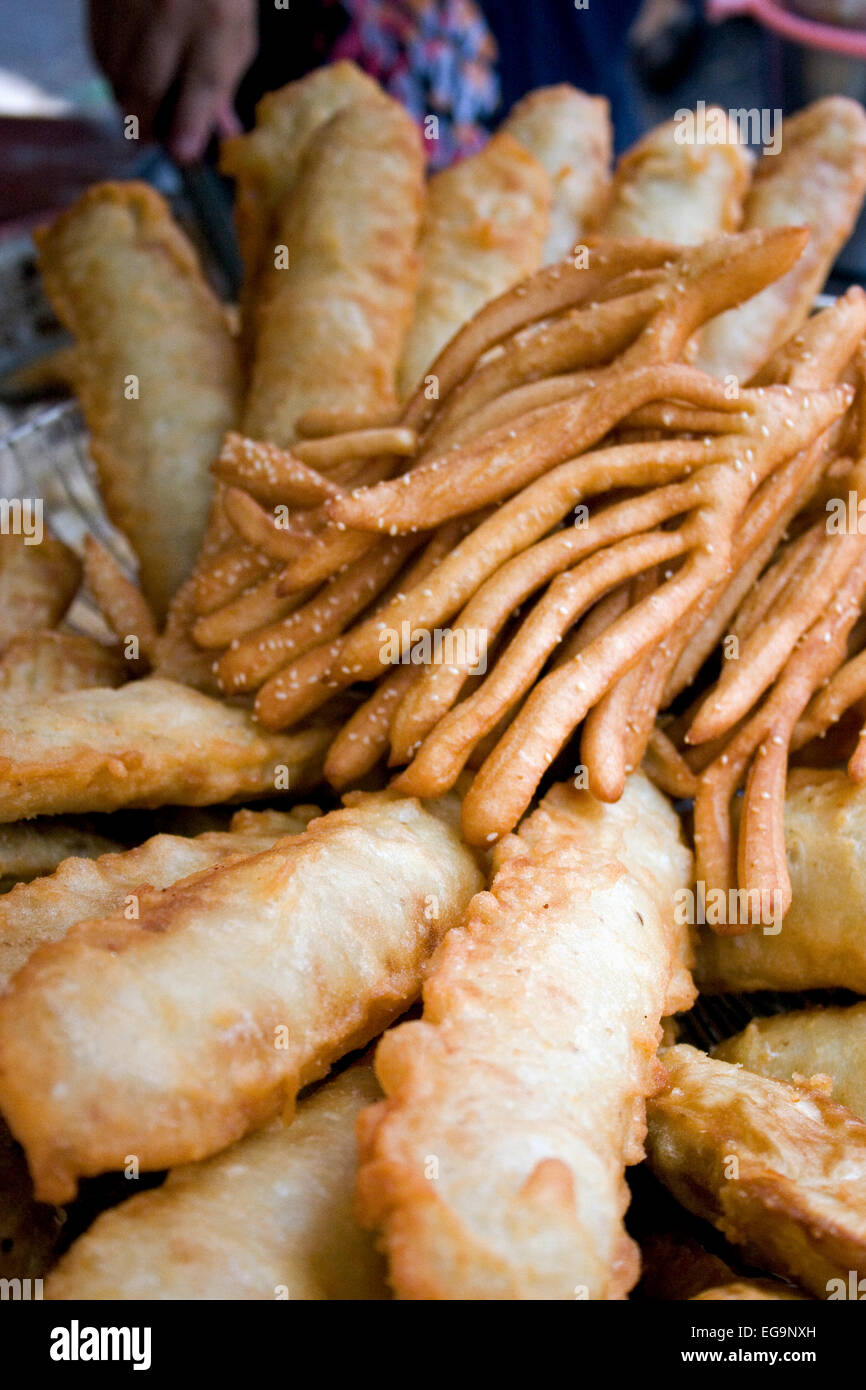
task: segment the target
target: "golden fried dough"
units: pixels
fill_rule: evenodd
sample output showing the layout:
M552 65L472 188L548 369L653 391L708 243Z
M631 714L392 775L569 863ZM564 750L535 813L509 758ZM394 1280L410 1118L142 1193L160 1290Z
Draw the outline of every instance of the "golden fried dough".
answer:
M866 113L858 102L842 97L827 97L784 120L781 151L762 156L744 204L743 228L807 224L811 237L797 264L780 279L742 305L717 317L702 331L697 365L714 376L736 375L742 382L748 380L809 314L815 294L821 289L834 260L854 227L866 190Z
M64 1201L75 1193L77 1177L123 1167L131 1153L146 1171L206 1157L291 1108L299 1088L323 1075L333 1061L369 1041L408 1006L419 992L423 968L444 933L455 923L482 880L474 857L453 831L417 801L375 794L312 822L304 834L279 840L271 849L193 874L163 891L141 889L133 921L122 911L78 925L62 940L36 951L0 999L0 1110L25 1149L39 1199Z
M605 805L568 785L555 785L520 830L496 849L500 865L490 890L472 900L461 928L448 934L426 976L423 1020L404 1024L385 1036L377 1050L376 1069L387 1098L362 1116L359 1211L366 1224L379 1227L397 1296L413 1299L623 1299L638 1275L637 1252L621 1221L629 1198L623 1170L643 1157L644 1099L659 1084L656 1057L662 1013L687 1006L695 996L684 960L688 944L674 922L674 893L691 878L691 856L682 842L678 819L662 795L640 775L631 778L621 802Z
M609 194L613 136L608 101L601 97L593 97L566 83L532 91L513 107L502 129L516 139L545 168L552 182L552 201L542 263L547 264L569 256L582 235L593 227L603 212Z
M73 690L32 705L6 705L0 735L0 823L43 814L112 810L125 806L159 806L165 803L203 805L310 785L316 781L333 730L320 726L281 736L268 733L255 724L246 710L225 704L173 682L151 676L116 689L89 690L86 700Z
M45 1284L45 1298L57 1300L274 1300L374 1300L388 1298L383 1260L352 1214L358 1152L354 1129L357 1113L381 1094L370 1061L360 1061L324 1083L300 1102L289 1127L277 1121L207 1160L172 1170L162 1187L142 1193L102 1214L62 1259Z
M798 778L788 789L785 810L785 839L788 869L793 889L792 904L777 934L767 934L759 927L738 936L721 936L707 928L700 929L696 975L701 991L712 993L766 989L789 990L842 987L866 994L866 936L862 927L866 910L866 788L856 785L840 772L819 772L812 783Z
M209 466L217 454L225 431L236 426L241 394L237 351L220 304L206 284L193 249L159 194L142 182L96 184L48 228L36 233L43 282L55 310L76 339L75 384L91 437L90 446L109 516L130 540L140 562L142 586L158 618L164 617L169 600L192 569L202 538L213 489Z
M708 1288L692 1296L692 1301L766 1301L771 1300L808 1301L808 1296L792 1287L775 1280L737 1280L727 1284Z
M397 103L383 95L346 105L313 133L305 150L290 203L277 230L277 244L266 251L271 258L260 288L250 386L242 427L249 436L285 446L295 441L297 417L318 407L378 412L395 404L395 373L412 309L417 273L416 245L423 193L423 153L419 134L410 117ZM278 264L279 255L286 255L289 264Z
M117 648L107 647L88 635L45 629L21 633L13 639L0 655L0 701L33 702L67 691L89 689L95 687L117 688L130 677L130 669Z
M74 597L81 579L81 563L72 551L43 528L41 540L37 541L38 530L30 536L12 533L0 534L0 650L4 649L16 636L52 627L63 617Z
M659 1054L669 1079L666 1088L648 1103L647 1159L652 1170L688 1210L712 1222L731 1243L743 1247L748 1262L786 1277L820 1298L827 1298L832 1279L866 1275L866 1125L848 1110L811 1090L758 1076L680 1044Z
M37 947L59 940L78 922L115 913L134 911L138 891L145 885L158 890L235 855L257 853L271 846L279 837L303 832L310 815L303 814L243 811L235 818L230 831L210 831L194 836L159 833L133 849L112 851L108 844L84 858L85 848L75 846L74 836L68 827L58 827L70 848L56 867L34 882L20 884L0 898L0 992ZM0 850L5 834L25 828L15 825L0 828ZM51 822L48 823L48 840L51 845Z
M749 184L751 158L746 147L738 143L737 134L718 109L711 108L706 115L728 126L728 139L724 144L696 140L697 129L691 130L674 120L651 129L620 159L615 171L609 204L599 232L608 237L649 237L695 245L721 232L735 232L741 222L743 199Z
M866 1122L866 1003L843 1007L811 1008L753 1020L744 1031L713 1048L713 1055L728 1062L741 1064L753 1072L785 1081L797 1081L806 1078L827 1078L832 1097Z
M343 61L319 67L298 80L266 94L257 105L255 127L250 133L226 140L220 149L221 170L235 179L235 218L244 271L241 324L245 348L249 350L254 339L256 305L279 239L278 231L291 201L303 154L314 132L340 110L354 101L382 99L379 85L352 63Z
M414 315L402 352L398 380L399 394L404 398L415 388L444 345L486 302L502 293L541 266L552 196L552 183L542 164L508 133L495 134L483 150L434 175L429 182L419 244L420 269Z

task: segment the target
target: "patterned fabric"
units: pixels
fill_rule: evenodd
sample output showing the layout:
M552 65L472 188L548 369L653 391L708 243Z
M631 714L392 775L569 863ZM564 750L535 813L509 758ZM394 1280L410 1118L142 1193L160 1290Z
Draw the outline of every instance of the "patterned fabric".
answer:
M482 147L489 135L485 125L500 104L500 88L495 66L498 57L496 43L475 0L337 0L348 16L348 26L329 55L332 59L349 58L378 80L395 99L399 100L422 127L431 168L442 168Z

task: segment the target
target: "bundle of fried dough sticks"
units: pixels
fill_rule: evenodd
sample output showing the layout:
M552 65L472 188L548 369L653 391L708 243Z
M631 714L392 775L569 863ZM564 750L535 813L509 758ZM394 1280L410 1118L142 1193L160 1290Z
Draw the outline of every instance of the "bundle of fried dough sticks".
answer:
M612 169L607 104L564 85L529 95L479 153L425 181L423 143L410 118L363 73L341 62L265 98L252 131L225 144L245 271L239 318L216 300L162 199L143 184L98 185L37 237L45 288L76 341L70 366L106 510L140 561L135 581L93 536L79 556L51 536L0 536L0 878L0 1029L0 1273L41 1278L50 1299L627 1299L839 1299L866 1271L866 1098L859 1074L866 1005L804 1010L715 1030L713 1056L677 1040L698 994L846 987L866 995L866 541L857 521L866 478L866 294L856 287L814 315L811 308L866 194L866 112L832 97L786 121L778 150L752 156L732 114L713 113L721 140L669 124L652 131ZM82 581L116 640L99 642L64 619ZM123 1173L127 1200L100 1198L99 1176ZM628 1223L626 1170L644 1162ZM72 1244L52 1212L72 1208Z

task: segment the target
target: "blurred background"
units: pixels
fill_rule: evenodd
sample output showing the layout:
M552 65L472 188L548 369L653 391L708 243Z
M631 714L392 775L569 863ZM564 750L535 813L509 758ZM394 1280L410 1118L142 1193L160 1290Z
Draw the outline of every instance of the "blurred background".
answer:
M610 99L619 152L645 129L696 103L790 111L831 92L866 98L866 0L630 0L537 0L521 5L505 0L120 0L0 0L0 288L7 312L0 330L0 377L40 350L57 329L40 300L26 233L99 177L145 177L161 189L198 242L212 277L224 293L233 294L239 273L225 188L215 168L219 137L249 126L258 97L334 57L351 57L373 74L419 118L435 112L443 124L440 164L475 149L514 101L535 86L566 80ZM860 227L837 265L834 287L866 278L866 232Z

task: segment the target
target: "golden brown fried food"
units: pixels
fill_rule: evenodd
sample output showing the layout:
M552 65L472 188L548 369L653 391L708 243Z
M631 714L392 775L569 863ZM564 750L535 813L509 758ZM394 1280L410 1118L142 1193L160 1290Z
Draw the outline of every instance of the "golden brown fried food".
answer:
M358 1152L354 1129L357 1113L381 1094L370 1061L361 1061L329 1080L300 1102L290 1127L278 1121L205 1161L173 1170L162 1187L138 1195L102 1214L62 1259L45 1284L45 1298L57 1300L183 1300L375 1300L388 1298L383 1260L352 1214Z
M774 284L744 304L712 321L702 332L697 362L703 369L720 378L731 373L746 382L809 314L814 296L820 290L836 256L853 229L866 191L866 113L858 102L842 97L827 97L784 121L781 151L762 156L744 205L743 227L748 228L807 224L811 232L808 244L796 266Z
M799 1081L805 1078L828 1077L832 1084L831 1098L866 1121L866 1003L845 1007L811 1008L753 1020L744 1031L714 1048L712 1055L728 1062L741 1064L754 1073L787 1081Z
M77 824L57 819L48 819L0 825L0 879L29 880L41 875L53 873L60 863L72 856L89 859L117 851L121 848L116 842Z
M608 103L605 98L591 96L567 83L533 90L513 107L501 129L516 138L545 169L552 181L552 203L543 254L544 265L570 256L576 242L597 222L603 211L609 194L613 136Z
M315 727L284 736L272 736L253 723L248 711L225 704L174 682L150 677L113 690L98 688L89 692L85 702L77 691L53 696L34 705L6 705L0 730L0 823L43 814L113 810L123 806L157 806L167 803L203 805L310 785L316 781L333 728Z
M812 781L804 770L789 786L785 806L785 843L793 896L780 933L758 927L737 936L722 936L705 927L700 930L695 974L701 991L713 993L766 989L789 990L840 987L866 994L866 937L862 931L866 905L866 790L849 781L843 772L817 773Z
M164 616L169 600L191 570L201 542L212 494L210 467L225 431L237 423L241 382L237 354L221 305L205 282L194 251L159 194L143 183L101 183L90 189L50 227L36 234L45 289L56 311L76 339L75 384L91 436L91 448L109 516L129 538L140 562L143 588L159 619Z
M154 616L142 592L123 570L113 554L92 535L86 535L84 545L84 578L91 594L111 630L123 645L124 653L134 669L140 662L146 667L154 658L158 648L158 637Z
M866 1275L866 1125L843 1107L810 1090L765 1078L709 1057L691 1046L679 1045L659 1054L669 1079L666 1089L648 1103L647 1159L653 1171L687 1209L713 1223L733 1244L743 1247L749 1262L791 1279L819 1298L826 1298L834 1278L848 1279L849 1270Z
M277 268L274 247L258 306L252 372L243 425L245 434L286 447L295 440L297 417L312 409L349 407L374 414L394 404L397 362L411 314L417 274L416 244L423 193L423 154L419 135L412 121L397 103L382 95L346 106L313 133L305 152L289 206L277 232L277 245L286 248L288 267Z
M381 99L380 87L352 63L344 61L319 67L302 78L264 96L257 106L255 128L247 134L224 141L219 157L222 171L235 179L235 210L238 238L244 266L241 324L245 348L249 350L254 339L256 304L279 238L278 231L291 200L303 155L315 130L351 102Z
M790 1286L774 1280L737 1280L727 1284L714 1286L692 1296L692 1301L764 1301L771 1300L808 1301L808 1296Z
M222 487L218 485L209 515L202 547L191 575L174 595L169 606L164 627L158 638L152 660L153 672L166 679L182 683L209 695L219 696L221 692L214 672L211 654L200 649L193 639L192 632L197 616L196 598L201 578L213 565L220 554L225 552L236 537L222 506Z
M416 998L426 961L482 882L476 861L455 832L419 803L385 794L358 797L354 805L315 820L303 835L280 839L271 849L202 871L162 891L141 890L133 921L123 911L78 925L63 940L44 947L19 972L0 1002L0 1109L25 1149L39 1199L63 1201L74 1194L79 1176L120 1168L133 1153L144 1171L204 1158L282 1113L290 1113L298 1090L325 1074L332 1063L377 1035Z
M435 175L429 182L419 242L420 272L412 322L403 348L398 375L398 388L401 398L410 394L446 343L484 305L541 266L552 193L551 180L542 165L507 132L493 137L482 151Z
M130 668L117 649L108 647L86 635L46 629L19 633L0 654L0 700L31 703L65 691L89 689L95 687L117 688L130 677Z
M292 812L239 812L228 831L207 831L195 836L162 833L129 850L118 850L105 841L102 849L76 843L74 833L67 827L59 827L68 849L36 882L21 884L0 898L0 992L37 947L62 939L75 923L116 913L134 914L137 910L136 901L140 888L161 889L236 855L262 852L283 836L301 833L318 810L302 807ZM25 826L0 827L0 847L5 833L24 830ZM52 846L50 821L45 840Z
M694 996L685 958L689 943L673 921L673 895L691 876L691 858L670 805L644 778L635 776L619 804L604 805L567 785L555 785L519 832L497 849L500 865L490 891L474 898L462 927L447 936L426 977L423 1018L388 1033L377 1051L376 1070L388 1099L367 1112L360 1123L359 1211L364 1222L380 1227L396 1294L411 1299L522 1299L623 1298L637 1277L638 1255L621 1222L628 1198L623 1169L642 1158L645 1096L657 1086L656 1054L662 1013L688 1006Z
M651 129L620 159L615 171L609 204L599 232L608 237L649 237L689 244L703 242L718 233L736 231L740 224L744 196L748 187L751 161L747 148L739 143L737 133L721 110L712 107L705 115L728 129L725 143L711 143L697 139L701 131L674 120Z
M0 651L19 634L31 634L38 629L53 627L63 617L74 597L81 579L81 564L73 552L43 529L40 540L38 519L35 514L30 519L35 525L30 534L0 533Z

